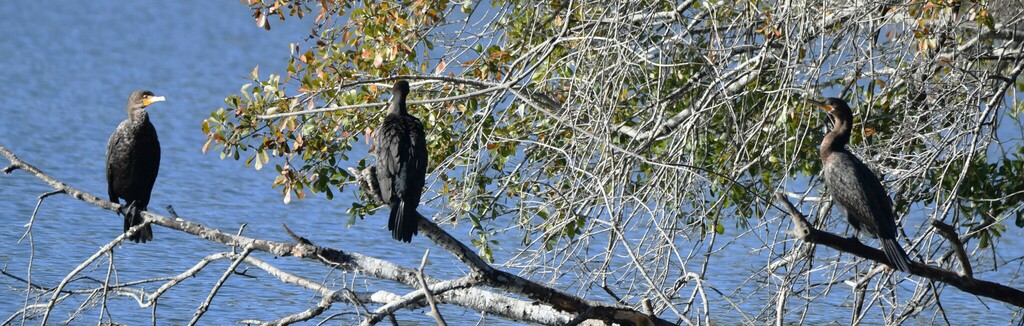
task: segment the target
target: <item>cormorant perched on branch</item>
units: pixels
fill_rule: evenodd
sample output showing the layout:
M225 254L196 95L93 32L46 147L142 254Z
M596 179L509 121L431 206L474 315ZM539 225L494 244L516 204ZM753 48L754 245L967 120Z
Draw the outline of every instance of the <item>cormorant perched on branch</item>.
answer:
M151 91L134 91L129 98L127 106L128 119L121 122L109 139L106 158L106 174L110 201L120 203L119 198L126 200L118 212L124 216L124 231L143 222L140 211L146 211L158 172L160 159L160 148L156 131L149 119L146 107L156 102L164 101L166 98L155 96ZM149 224L128 239L144 243L152 239L152 230Z
M417 234L418 219L416 209L419 203L424 185L428 156L426 147L424 126L421 121L407 112L406 97L409 91L409 84L405 81L398 81L394 86L390 107L382 123L376 132L375 137L377 164L377 178L382 198L390 207L388 226L394 239L411 243L412 236Z
M897 227L891 200L876 175L861 161L846 149L845 145L849 142L853 121L852 111L843 100L836 98L828 98L823 102L808 99L807 102L822 108L834 117L834 127L821 141L820 156L823 163L823 178L832 196L845 210L848 222L860 233L865 233L880 240L883 250L891 265L897 269L906 272L910 270L911 262L907 254L897 241Z

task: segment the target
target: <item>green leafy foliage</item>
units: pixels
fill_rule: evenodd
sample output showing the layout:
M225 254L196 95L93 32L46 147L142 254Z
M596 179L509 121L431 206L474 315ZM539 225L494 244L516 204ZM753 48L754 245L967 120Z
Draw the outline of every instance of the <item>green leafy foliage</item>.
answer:
M856 117L852 146L875 166L915 171L889 183L899 213L906 214L914 203L939 204L954 196L962 227L984 229L983 247L1002 231L990 223L1014 216L1021 226L1021 156L989 157L980 148L967 166L963 157L942 154L950 146L966 150L961 130L985 118L961 109L931 109L928 84L952 84L960 69L936 69L922 80L898 80L899 74L864 77L851 85L846 79L855 70L866 74L856 55L829 57L848 40L837 36L852 27L846 20L836 19L813 39L774 12L770 3L698 3L682 8L670 1L641 1L642 16L594 2L491 1L490 5L443 1L378 1L348 2L252 1L257 24L266 17L316 17L311 38L295 45L282 75L262 75L254 68L249 82L201 125L209 147L256 170L274 164L284 199L322 193L330 199L355 179L345 168L372 164L371 152L353 151L357 143L372 144L373 132L382 117L381 107L360 105L384 102L394 79L410 79L415 84L409 101L444 98L455 99L411 106L411 111L426 124L430 162L427 198L453 223L471 223L482 255L491 258L492 235L502 231L499 220L523 231L522 245L552 249L587 235L594 219L612 225L640 213L652 219L672 219L672 227L697 236L726 233L729 222L741 229L771 213L773 193L791 187L794 179L813 182L821 168L817 145L830 123L825 112L805 106L794 86L807 87L805 77L793 72L826 61L838 71L820 78L823 87L848 85ZM932 23L952 8L947 3L930 1L897 8L920 23L906 30L890 29L876 37L902 55L909 45L914 54L877 59L902 70L920 70L913 58L933 56L942 45ZM941 94L948 103L968 103L975 92L966 87ZM374 213L378 205L365 200L346 210L354 219ZM983 8L972 8L972 20L992 30L996 19ZM916 154L935 158L921 168L907 166ZM314 114L278 116L274 114L343 107ZM949 171L968 171L964 178L951 177ZM747 23L719 25L734 20Z

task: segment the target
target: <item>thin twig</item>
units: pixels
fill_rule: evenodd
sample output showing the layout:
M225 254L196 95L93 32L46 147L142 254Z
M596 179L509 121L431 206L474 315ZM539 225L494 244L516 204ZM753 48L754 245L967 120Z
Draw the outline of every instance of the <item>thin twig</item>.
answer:
M38 213L42 203L44 199L50 196L57 194L61 194L65 193L64 190L53 190L55 191L50 191L38 196L38 200L29 221L25 226L26 229L21 238L16 242L20 243L24 238L30 234L36 217Z
M417 274L418 279L425 294L427 301L431 308L431 312L435 319L438 325L445 326L447 325L444 319L440 313L435 299L426 280L424 272L425 265L429 256L430 250L427 248L422 258Z
M384 101L379 103L371 103L352 105L330 107L308 110L263 115L257 116L258 119L267 120L285 117L330 112L350 109L371 108L382 107L389 104ZM491 93L509 88L513 84L509 83L504 83L480 90L460 95L442 98L431 99L411 101L406 102L409 105L415 105L435 103L456 101Z
M254 250L254 246L250 245L245 247L241 254L236 258L234 260L227 270L222 274L221 278L217 281L207 297L204 301L198 308L192 319L188 324L190 326L196 325L196 324L202 316L208 310L213 299L219 290L227 280L234 272L240 263L244 261L247 256Z
M98 324L102 324L103 319L104 315L107 311L107 304L108 294L110 287L110 280L114 270L114 256L112 251L108 253L108 267L106 275L104 279L100 314Z
M375 324L381 320L384 316L392 315L397 310L408 306L425 298L425 291L421 290L417 290L403 296L397 300L391 301L378 309L360 324L366 326ZM479 284L479 276L471 274L453 280L438 282L432 285L434 294L438 295L453 290L471 287Z
M119 244L125 239L131 236L140 230L146 224L140 224L131 228L117 237L80 264L68 274L65 277L54 290L54 294L53 295L47 304L46 310L44 314L42 324L45 325L61 291L73 277L90 265L103 254L112 250L115 246Z
M142 307L156 307L156 304L161 296L173 287L187 279L191 278L198 274L204 268L214 261L230 258L232 253L223 252L206 256L189 269L170 278L154 292L144 297L138 298L139 302L137 303Z

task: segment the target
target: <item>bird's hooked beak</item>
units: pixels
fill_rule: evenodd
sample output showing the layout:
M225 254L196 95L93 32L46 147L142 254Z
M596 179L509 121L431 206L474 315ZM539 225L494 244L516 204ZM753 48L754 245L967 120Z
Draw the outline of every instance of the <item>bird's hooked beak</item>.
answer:
M804 100L807 103L818 107L821 108L827 112L831 112L833 109L833 107L825 102L812 99L809 98Z
M157 102L161 102L166 100L165 97L161 96L150 96L143 98L142 103L144 107L152 104Z

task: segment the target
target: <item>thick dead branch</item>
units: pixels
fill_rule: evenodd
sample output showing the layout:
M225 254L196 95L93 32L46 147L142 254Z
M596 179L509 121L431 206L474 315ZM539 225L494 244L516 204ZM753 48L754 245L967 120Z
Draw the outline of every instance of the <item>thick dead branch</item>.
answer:
M510 292L524 295L532 299L551 305L557 310L577 314L589 313L591 318L616 323L635 323L661 325L672 325L672 323L656 317L651 317L642 312L627 306L596 302L570 295L552 288L501 270L495 269L486 262L470 248L450 235L435 224L417 212L419 232L430 239L435 243L451 253L468 266L483 279L486 285L502 289ZM370 167L359 173L354 173L361 178L376 179L374 169ZM380 199L379 188L360 188L365 193ZM357 182L361 186L374 184L365 180Z
M994 299L1020 307L1024 307L1024 292L998 283L976 279L966 275L961 275L952 271L912 261L910 273L922 277L951 285L965 292ZM798 209L790 203L784 194L777 193L776 198L787 210L793 221L794 235L806 242L824 245L837 250L855 255L863 258L893 266L881 250L867 246L854 238L842 237L838 235L815 229Z
M396 311L402 308L411 307L414 305L419 305L426 297L426 290L420 289L390 301L383 306L379 308L368 318L361 323L361 325L373 325L381 321L384 316L391 316ZM480 284L480 279L472 274L454 280L434 283L431 287L434 294L440 295L456 289L466 288Z

